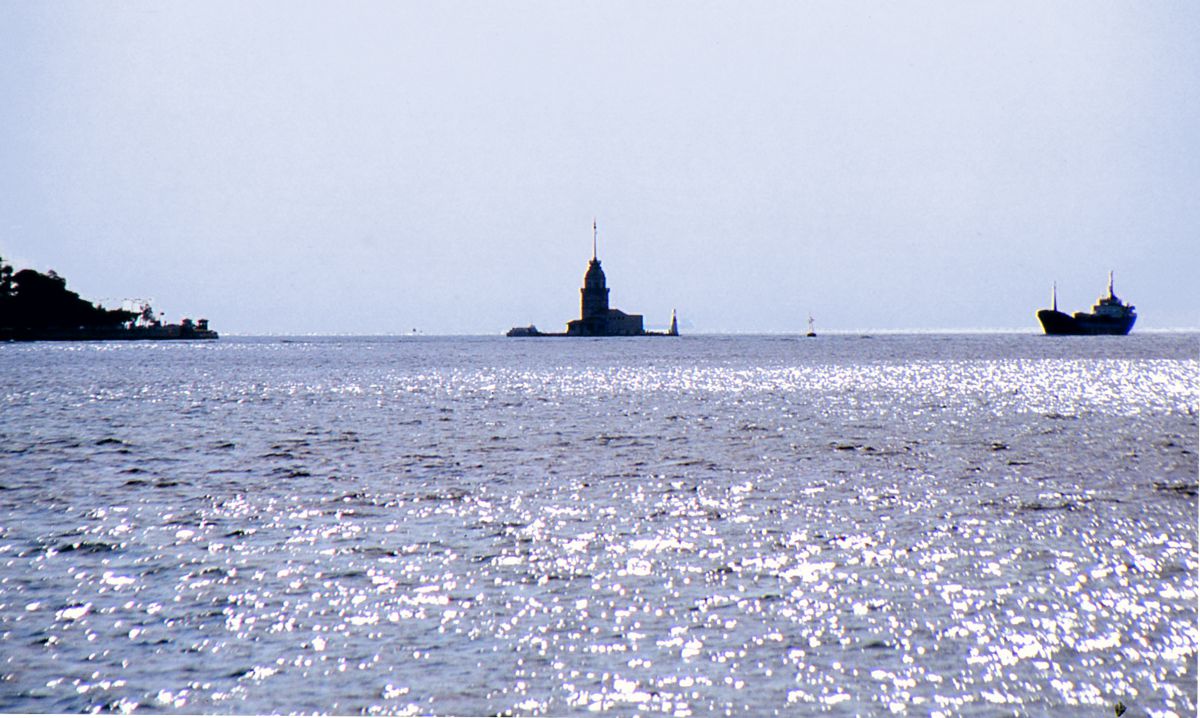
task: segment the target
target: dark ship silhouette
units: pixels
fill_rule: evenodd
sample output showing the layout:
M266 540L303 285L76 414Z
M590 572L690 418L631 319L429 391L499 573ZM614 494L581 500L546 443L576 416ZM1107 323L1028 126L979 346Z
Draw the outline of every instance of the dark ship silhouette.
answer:
M1108 295L1097 300L1090 313L1079 312L1069 315L1058 310L1057 302L1056 283L1052 290L1052 308L1039 310L1037 317L1047 335L1127 335L1131 330L1137 318L1135 306L1123 303L1115 294L1113 287L1113 272L1109 272Z
M509 337L556 337L560 336L587 337L641 336L678 336L678 323L674 310L670 328L666 333L645 331L643 324L643 316L639 314L629 314L609 306L609 289L606 283L606 277L597 256L597 228L593 222L593 256L588 265L581 290L581 315L579 319L569 321L565 333L543 333L533 325L512 328L505 335Z
M157 318L149 304L143 303L139 311L106 308L89 302L66 288L66 280L52 271L45 274L27 268L16 272L0 258L0 341L115 340L218 339L217 332L209 329L206 318L195 321L185 318L178 324L165 324Z

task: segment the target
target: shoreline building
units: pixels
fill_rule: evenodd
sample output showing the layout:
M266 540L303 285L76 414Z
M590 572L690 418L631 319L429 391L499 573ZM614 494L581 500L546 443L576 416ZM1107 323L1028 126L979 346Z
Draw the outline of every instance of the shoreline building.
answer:
M671 329L667 333L647 332L644 328L643 316L639 314L628 314L618 309L610 307L606 277L597 254L597 226L593 222L593 256L589 262L581 290L581 309L580 318L567 322L567 332L561 334L541 332L531 325L527 327L516 327L506 332L509 337L544 336L607 337L616 336L678 336L677 322L673 311Z

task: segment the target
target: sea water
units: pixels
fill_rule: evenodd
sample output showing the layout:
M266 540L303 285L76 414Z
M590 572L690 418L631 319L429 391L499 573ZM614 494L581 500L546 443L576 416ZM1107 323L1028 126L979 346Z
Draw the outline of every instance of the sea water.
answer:
M584 339L422 338L228 339L191 343L36 343L0 345L0 711L130 711L215 713L585 714L702 716L728 714L1104 716L1120 701L1135 715L1194 716L1197 709L1197 423L1200 335L1137 333L1128 337L1056 338L1030 334Z

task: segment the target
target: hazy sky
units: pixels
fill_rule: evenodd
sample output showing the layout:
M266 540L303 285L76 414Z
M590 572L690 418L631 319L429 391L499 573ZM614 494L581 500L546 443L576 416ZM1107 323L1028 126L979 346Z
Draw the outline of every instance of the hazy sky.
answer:
M1139 329L1200 325L1200 2L602 2L0 2L0 254L20 267L56 270L88 299L151 298L170 318L205 316L226 333L500 333L517 324L559 331L579 312L579 289L590 254L594 216L613 305L665 326L674 307L692 332L803 332L810 310L820 329L1038 328L1034 316L1057 279L1062 308L1085 309L1104 291L1108 270L1116 269L1117 293L1139 306Z

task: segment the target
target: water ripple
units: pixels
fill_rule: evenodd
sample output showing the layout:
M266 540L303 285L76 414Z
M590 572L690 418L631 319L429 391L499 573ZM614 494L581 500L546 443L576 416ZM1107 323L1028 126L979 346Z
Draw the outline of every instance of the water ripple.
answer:
M819 344L777 338L695 339L684 342L338 341L0 347L0 631L7 649L0 665L0 707L7 711L302 712L425 714L761 714L1098 715L1119 702L1151 715L1194 715L1196 672L1197 341L1185 336L1132 338L1126 344L1048 343L1044 337L846 337Z

